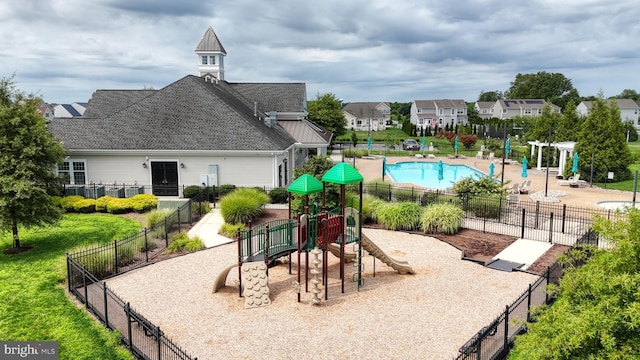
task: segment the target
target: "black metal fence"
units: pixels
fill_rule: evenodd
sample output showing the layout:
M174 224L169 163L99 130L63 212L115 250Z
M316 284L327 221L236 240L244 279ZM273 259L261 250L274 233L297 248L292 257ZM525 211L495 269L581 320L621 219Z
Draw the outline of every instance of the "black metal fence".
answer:
M516 336L522 333L526 322L531 322L531 311L534 307L546 304L550 304L553 300L553 295L547 291L548 284L557 284L563 270L562 266L557 263L547 269L546 273L529 286L527 290L514 301L511 305L507 305L503 313L479 331L459 349L460 354L454 359L459 360L503 359L509 351Z
M563 245L571 246L575 244L578 238L590 230L595 215L614 220L626 217L625 213L607 209L595 209L572 206L564 204L522 200L510 200L505 197L499 197L459 196L448 189L442 190L434 190L412 187L404 187L388 184L366 184L363 188L363 192L385 200L394 202L405 201L417 202L423 205L438 203L453 203L462 207L466 213L462 227L477 230ZM597 246L599 242L597 234L592 234L595 239Z
M204 214L203 202L209 197L206 189L181 206L158 223L138 233L111 243L67 254L67 268L68 290L72 294L108 328L113 330L118 329L123 342L135 356L145 359L194 359L166 337L161 330L114 293L101 280L126 272L153 262L156 256L170 244L170 234L181 231L186 224L190 225Z

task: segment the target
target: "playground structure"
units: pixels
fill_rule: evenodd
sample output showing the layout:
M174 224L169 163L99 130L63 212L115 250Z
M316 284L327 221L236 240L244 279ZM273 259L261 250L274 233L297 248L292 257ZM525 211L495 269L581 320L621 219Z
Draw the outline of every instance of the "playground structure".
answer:
M245 296L246 307L253 307L257 304L268 305L268 290L256 288L254 278L267 279L268 269L276 264L278 259L289 256L289 274L292 270L291 254L297 253L297 284L299 288L296 300L301 301L302 265L302 252L305 256L305 291L309 292L310 269L313 275L314 295L312 302L317 305L318 283L324 284L324 299L328 300L328 251L340 259L341 292L344 293L345 279L345 264L351 263L355 270L352 276L352 281L357 283L358 290L364 285L362 255L364 250L402 274L409 274L414 272L407 262L396 260L390 257L362 233L360 214L362 201L362 176L356 169L345 163L339 163L330 169L322 178L322 182L307 174L299 177L289 187L289 219L279 219L260 224L238 232L238 262L229 266L216 277L213 291L216 292L224 286L229 272L237 266L239 281L239 296ZM325 183L335 183L340 185L340 206L328 212L325 208ZM359 183L359 194L358 209L351 207L345 207L345 185ZM304 213L295 219L291 219L291 196L292 192L304 196ZM310 214L309 195L322 192L323 207L313 204ZM253 269L263 269L257 272L242 272L243 265L260 263L265 265ZM315 250L321 253L320 259L315 257L310 265L309 254ZM247 299L253 294L260 294L261 299ZM249 279L253 282L249 285L252 289L244 289ZM346 251L345 245L352 245L352 251ZM317 279L317 275L321 275L321 280Z

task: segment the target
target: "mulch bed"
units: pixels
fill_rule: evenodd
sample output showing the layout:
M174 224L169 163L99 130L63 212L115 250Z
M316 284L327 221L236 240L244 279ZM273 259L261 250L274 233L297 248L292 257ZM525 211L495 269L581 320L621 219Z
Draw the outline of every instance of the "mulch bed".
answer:
M480 230L463 229L459 233L452 235L446 235L442 234L430 235L440 240L447 242L463 251L465 258L484 264L488 263L499 253L518 239L516 237L479 231ZM558 257L568 250L568 246L555 244L533 264L526 271L538 274L543 274L547 268L555 263ZM259 224L267 221L276 219L287 218L288 214L288 210L276 209L265 209L262 215L258 218L252 220L252 224ZM376 224L366 224L365 227L383 228Z

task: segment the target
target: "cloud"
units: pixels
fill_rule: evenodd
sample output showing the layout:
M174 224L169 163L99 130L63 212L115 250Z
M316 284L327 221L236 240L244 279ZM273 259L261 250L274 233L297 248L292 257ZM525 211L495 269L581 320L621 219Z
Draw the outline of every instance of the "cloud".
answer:
M168 0L152 1L98 0L87 2L76 0L25 0L0 4L0 30L5 34L0 45L0 60L6 77L16 70L18 86L26 91L41 90L46 100L53 102L86 101L96 89L153 87L161 88L186 75L197 73L197 58L193 51L207 28L212 25L228 54L225 63L227 80L234 82L306 82L310 98L325 91L353 101L410 101L418 99L459 98L473 102L481 91L506 90L517 73L559 72L570 78L582 96L594 95L601 89L612 96L627 88L634 89L640 81L637 69L640 27L636 22L640 11L634 1L574 0L536 0L524 3L484 0L451 2L433 1L420 2L377 0L303 2L292 0L261 2L245 0L221 0L214 3L190 0L178 2Z

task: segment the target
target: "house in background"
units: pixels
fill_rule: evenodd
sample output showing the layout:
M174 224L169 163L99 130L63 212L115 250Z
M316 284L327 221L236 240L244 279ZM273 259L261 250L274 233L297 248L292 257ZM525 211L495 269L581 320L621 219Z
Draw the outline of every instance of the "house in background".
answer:
M346 120L345 127L348 130L363 131L372 131L385 130L391 122L390 112L391 110L389 102L354 102L346 104L343 108L343 113Z
M639 117L639 113L640 107L637 102L631 99L610 99L615 101L620 111L621 120L624 122L629 122L633 124L636 129L640 129ZM592 106L592 101L582 101L576 108L577 113L581 116L587 116L591 110Z
M491 117L494 117L500 119L511 119L518 116L536 117L541 115L544 107L547 103L545 100L539 99L500 99L495 102L493 106L493 112ZM561 108L553 103L548 103L552 112L561 113Z
M449 127L459 125L466 125L468 121L467 106L465 100L455 100L443 99L441 100L416 100L412 102L410 112L410 120L412 124L416 125L418 129L424 129L428 127L435 128L436 126L441 129L448 125Z
M83 115L86 109L87 103L79 102L75 102L70 104L59 104L53 105L54 114L53 117L58 118L71 118L84 116Z
M493 108L496 102L490 101L484 101L480 102L479 100L479 102L475 102L474 107L478 114L478 115L481 119L486 120L490 119L493 115Z
M59 167L58 172L69 184L79 186L90 184L124 184L145 185L145 192L161 196L180 196L184 186L233 184L237 186L286 187L292 180L294 166L302 166L311 152L325 155L333 134L307 120L306 84L302 83L230 83L225 80L223 59L226 52L210 27L196 48L199 76L188 75L159 90L99 90L94 93L82 117L66 118L54 118L49 125L51 130L64 144L70 156Z

